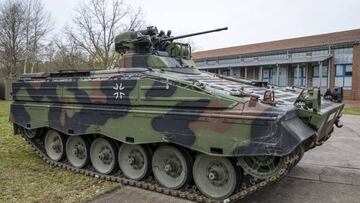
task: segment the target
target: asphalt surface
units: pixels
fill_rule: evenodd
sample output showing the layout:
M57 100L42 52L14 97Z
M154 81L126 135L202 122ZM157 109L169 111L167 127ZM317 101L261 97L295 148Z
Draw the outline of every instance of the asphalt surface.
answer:
M255 193L240 201L245 203L260 202L327 202L360 202L360 116L356 116L344 115L342 119L344 127L340 129L336 129L332 137L324 144L306 153L300 163L284 178L278 182L263 189ZM126 186L97 198L90 202L95 203L105 202L110 203L116 202L131 203L139 203L152 202L165 203L169 202L180 203L191 202L153 192Z

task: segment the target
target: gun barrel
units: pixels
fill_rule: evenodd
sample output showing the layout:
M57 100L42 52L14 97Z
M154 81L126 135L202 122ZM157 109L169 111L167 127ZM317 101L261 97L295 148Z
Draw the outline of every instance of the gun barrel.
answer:
M228 30L228 27L223 27L225 28L220 28L212 30L211 30L200 32L189 34L183 35L172 37L162 39L161 41L170 41L178 39L190 37L200 35L209 33L222 31L227 30Z

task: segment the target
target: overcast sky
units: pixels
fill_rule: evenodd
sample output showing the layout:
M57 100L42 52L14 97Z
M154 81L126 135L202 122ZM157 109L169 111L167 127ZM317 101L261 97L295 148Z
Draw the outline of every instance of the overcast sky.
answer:
M219 33L210 34L191 38L194 42L199 50L203 50L261 42L296 37L360 28L360 0L129 0L126 2L135 7L141 7L144 12L146 21L150 25L154 25L161 29L167 30L170 29L175 33L182 33L182 34L227 26L230 30ZM74 14L74 8L83 0L44 0L45 5L50 12L56 28L60 28L70 22L71 18Z

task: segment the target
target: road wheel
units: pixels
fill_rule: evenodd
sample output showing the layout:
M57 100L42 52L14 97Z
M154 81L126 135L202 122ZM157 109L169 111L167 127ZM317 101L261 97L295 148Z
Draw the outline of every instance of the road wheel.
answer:
M152 161L152 170L155 177L159 183L163 186L167 188L174 189L178 189L182 187L191 180L191 168L192 164L191 160L185 150L180 149L170 146L160 146L154 153Z
M84 138L80 136L72 136L67 139L66 146L66 152L67 158L71 165L77 168L82 168L86 166L89 162L89 157L90 146L88 141Z
M236 188L239 183L239 171L236 171L234 166L231 161L227 158L223 157L216 157L200 154L196 159L194 163L193 169L193 173L194 181L201 193L208 197L221 200L226 198L233 194Z
M120 147L118 155L118 159L119 165L121 170L125 176L131 179L137 180L141 180L146 177L149 173L150 165L150 160L151 154L149 149L141 145L122 144Z
M109 174L114 171L117 165L116 152L116 146L110 141L104 138L96 138L92 143L90 149L90 159L92 164L96 171L103 174Z
M45 138L45 150L49 158L54 161L59 161L65 157L65 147L66 139L65 135L62 134L54 130L49 130L46 135Z

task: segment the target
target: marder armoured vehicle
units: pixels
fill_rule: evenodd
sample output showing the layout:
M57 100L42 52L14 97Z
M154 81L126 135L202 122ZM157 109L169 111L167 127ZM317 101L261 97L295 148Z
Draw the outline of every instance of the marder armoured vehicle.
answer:
M277 180L289 171L301 158L304 152L321 144L331 136L334 126L341 127L339 121L344 104L342 104L342 87L327 91L325 95L321 95L319 88L303 89L292 87L281 87L270 85L265 82L228 77L199 71L191 58L191 47L187 44L175 42L176 39L227 29L226 28L175 37L171 37L171 32L158 31L155 27L150 27L145 30L124 32L115 38L115 50L123 56L118 68L109 70L89 71L66 71L51 73L23 74L18 82L13 83L13 100L10 119L13 123L15 134L21 134L35 149L42 158L49 164L86 174L200 202L233 201L241 198Z

